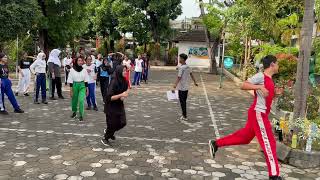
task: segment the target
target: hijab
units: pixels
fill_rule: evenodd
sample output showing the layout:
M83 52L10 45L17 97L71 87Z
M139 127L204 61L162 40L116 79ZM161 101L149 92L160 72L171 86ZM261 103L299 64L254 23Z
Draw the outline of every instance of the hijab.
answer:
M61 52L61 51L57 49L53 49L50 53L48 63L50 63L50 62L55 64L59 66L60 68L61 66L61 62L59 58L59 56Z
M80 58L79 56L78 59L77 57L73 66L73 69L78 72L81 72L83 69L83 67L78 65L78 61Z
M36 60L38 61L42 61L44 56L45 56L45 54L41 52L42 53L39 53Z
M125 92L128 88L128 83L123 76L123 70L125 67L121 65L120 65L118 66L117 66L113 75L114 75L113 80L112 78L113 83L111 83L113 86L114 90L116 93L120 93Z

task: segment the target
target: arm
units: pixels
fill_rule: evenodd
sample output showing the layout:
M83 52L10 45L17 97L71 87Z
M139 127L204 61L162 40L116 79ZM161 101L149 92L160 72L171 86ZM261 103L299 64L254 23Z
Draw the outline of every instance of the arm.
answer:
M269 94L269 92L264 86L264 77L263 73L259 73L250 78L245 82L241 85L241 89L244 90L251 90L258 91L262 92L262 93L266 98Z
M193 74L194 73L190 73L190 75L196 87L197 85L198 87L198 85Z
M245 82L241 85L241 90L260 90L265 87L263 86L265 85L259 85L251 84L251 83L247 81Z
M36 74L35 69L37 66L37 62L39 61L36 61L33 63L32 64L30 67L30 71L33 73L31 74Z
M182 78L178 76L173 88L175 89L173 90L175 90L177 86L181 79Z
M19 72L22 76L23 78L24 75L21 68L22 62L22 60L20 60L17 67Z

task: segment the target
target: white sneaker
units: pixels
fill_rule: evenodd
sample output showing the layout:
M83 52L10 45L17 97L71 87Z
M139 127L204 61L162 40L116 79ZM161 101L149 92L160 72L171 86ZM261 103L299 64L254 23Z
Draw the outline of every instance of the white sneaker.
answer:
M187 121L188 119L183 116L182 116L178 119L181 121Z

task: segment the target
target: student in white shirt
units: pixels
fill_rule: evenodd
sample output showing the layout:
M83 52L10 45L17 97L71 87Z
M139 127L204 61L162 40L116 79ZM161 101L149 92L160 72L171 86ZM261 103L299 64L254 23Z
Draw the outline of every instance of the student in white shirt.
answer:
M138 85L140 86L141 74L142 76L143 68L143 60L141 59L141 55L138 55L138 57L135 61L135 73L134 77L133 86Z
M95 93L96 87L96 83L97 75L96 68L95 64L92 64L92 58L89 56L87 56L86 59L86 64L82 67L87 70L89 76L88 87L89 93L86 98L87 102L87 110L91 110L92 108L92 106L95 111L99 111L98 110L96 102L96 97Z
M34 103L36 104L40 104L39 99L39 93L41 87L42 104L48 104L48 102L46 100L46 62L45 60L46 56L43 52L39 53L36 60L30 67L31 72L36 75L36 89Z
M126 76L125 78L128 82L128 86L130 90L131 86L131 81L130 83L131 75L131 60L126 56L125 56L123 61L122 64L124 67L125 65L127 70L126 72Z
M84 61L82 57L78 57L75 62L72 69L71 68L70 73L68 78L68 82L70 85L70 95L72 98L72 110L73 114L72 114L71 118L75 118L77 115L77 108L79 102L79 112L80 114L79 121L83 121L84 113L84 102L85 98L88 93L88 88L89 76L86 70L82 67L84 63Z
M68 76L71 68L72 68L72 59L70 55L68 53L67 57L64 58L63 63L65 74L65 85L67 85Z

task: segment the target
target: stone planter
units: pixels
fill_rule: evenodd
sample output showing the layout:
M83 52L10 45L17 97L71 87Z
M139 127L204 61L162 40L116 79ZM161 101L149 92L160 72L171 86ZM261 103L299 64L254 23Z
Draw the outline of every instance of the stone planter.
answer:
M287 164L300 168L306 169L311 168L315 168L320 167L320 152L308 152L296 149L293 149L280 142L277 142L277 155L279 160Z

